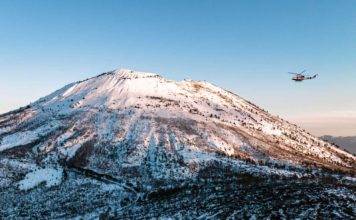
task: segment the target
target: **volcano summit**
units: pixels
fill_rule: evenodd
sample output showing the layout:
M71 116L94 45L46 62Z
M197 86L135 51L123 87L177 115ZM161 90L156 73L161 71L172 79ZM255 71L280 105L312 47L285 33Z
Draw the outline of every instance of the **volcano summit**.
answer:
M297 126L269 113L235 94L203 81L172 81L155 74L122 69L105 73L89 79L70 84L27 106L0 116L0 218L72 218L76 217L91 218L188 218L274 218L325 218L342 219L355 217L355 156L315 137Z

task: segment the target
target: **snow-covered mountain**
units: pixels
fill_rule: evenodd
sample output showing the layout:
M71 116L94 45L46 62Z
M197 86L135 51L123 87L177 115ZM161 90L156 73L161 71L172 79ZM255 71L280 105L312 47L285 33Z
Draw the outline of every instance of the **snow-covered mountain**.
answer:
M0 189L2 198L0 215L9 218L22 216L63 218L80 216L87 218L103 215L113 216L119 218L199 216L204 218L217 217L265 216L276 208L277 215L293 217L292 213L308 216L313 211L306 211L317 205L293 210L287 210L275 205L256 204L245 208L226 205L231 195L241 195L241 189L251 190L249 195L262 196L273 186L277 189L286 185L316 188L310 194L314 196L324 196L337 195L343 190L339 203L329 204L331 208L342 206L347 207L351 200L355 201L355 193L349 189L354 183L352 178L346 175L355 175L356 157L325 142L294 125L269 113L237 95L206 82L186 80L179 82L168 80L156 74L122 69L105 73L95 77L68 85L26 107L4 114L0 116ZM334 180L338 179L345 184L342 189L324 185L325 174ZM342 210L337 213L342 217L349 217L348 211ZM249 189L254 182L256 186L263 184L262 189ZM285 178L285 181L271 182L271 178ZM183 205L189 201L194 203L190 208ZM203 200L207 202L205 206L197 207ZM332 212L326 212L324 216L334 216ZM206 199L208 195L213 197L211 203ZM33 203L32 198L45 203ZM221 202L215 201L222 194ZM317 186L322 186L322 194ZM301 191L299 198L304 198Z

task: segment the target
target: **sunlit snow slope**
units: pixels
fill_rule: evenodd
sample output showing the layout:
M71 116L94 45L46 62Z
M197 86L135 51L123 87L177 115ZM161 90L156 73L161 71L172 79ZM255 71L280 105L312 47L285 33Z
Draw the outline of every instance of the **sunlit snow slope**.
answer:
M139 219L161 218L226 219L351 219L354 215L355 157L315 137L278 117L274 116L239 96L206 82L198 81L170 81L156 74L117 69L80 82L73 83L27 106L0 116L0 219L32 218L37 219Z
M203 81L184 81L178 82L166 79L156 74L121 69L103 74L83 81L70 84L26 107L0 116L0 153L3 157L2 162L11 158L12 163L25 162L30 165L56 167L65 164L116 176L147 176L157 179L177 179L191 177L209 161L228 161L244 170L248 164L262 165L249 168L253 172L287 172L287 169L269 169L278 165L285 167L315 167L354 173L355 157L311 135L305 131L269 113L235 94ZM12 182L5 178L3 184Z

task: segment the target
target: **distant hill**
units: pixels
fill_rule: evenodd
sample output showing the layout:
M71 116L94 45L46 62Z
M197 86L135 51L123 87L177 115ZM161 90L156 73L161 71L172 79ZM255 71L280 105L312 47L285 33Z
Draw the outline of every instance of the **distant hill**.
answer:
M326 135L319 138L326 141L330 143L333 143L350 152L354 154L356 154L356 136L340 137L336 137L328 135Z

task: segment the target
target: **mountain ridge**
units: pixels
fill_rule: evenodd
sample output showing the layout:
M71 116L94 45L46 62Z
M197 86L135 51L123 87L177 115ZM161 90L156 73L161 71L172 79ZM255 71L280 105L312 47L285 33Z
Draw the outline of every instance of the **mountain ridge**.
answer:
M138 113L137 117L150 117L154 114L159 118L183 118L192 119L200 123L212 122L217 123L231 131L237 131L237 133L245 133L245 139L252 137L254 141L275 142L274 146L284 141L284 146L280 146L277 150L287 153L291 151L313 154L312 156L320 157L320 155L334 159L334 162L341 162L335 154L348 158L355 159L353 155L343 152L336 148L320 141L296 126L266 112L250 102L230 92L203 81L183 81L177 82L165 79L157 74L138 72L125 69L121 69L105 73L89 79L70 84L32 104L33 111L41 110L45 114L60 115L71 114L71 112L85 110L92 108L103 109L135 109ZM294 140L293 132L300 132L307 139L300 142ZM223 143L226 154L232 154L233 148ZM298 144L308 144L308 147L294 146ZM279 126L285 126L287 130L278 129ZM287 145L291 140L296 143ZM313 146L314 142L318 146Z
M197 184L208 191L201 191L202 195L213 189L199 181L210 181L220 188L224 188L241 177L248 185L249 179L262 178L269 187L270 178L276 177L298 180L301 185L310 183L301 180L318 177L322 182L325 175L335 180L335 175L342 175L339 181L353 182L352 178L346 175L355 175L355 156L339 149L313 136L297 126L267 112L237 95L204 81L178 81L168 80L154 73L145 73L122 69L103 73L95 77L69 84L24 108L0 116L0 166L3 176L0 180L0 189L6 189L3 195L10 199L19 191L28 196L45 199L59 187L66 192L72 192L76 186L89 185L83 189L90 195L96 195L95 190L105 193L107 189L116 195L107 201L98 196L98 204L110 203L117 211L129 206L122 204L114 205L117 200L137 208L147 207L146 201L151 201L153 195L184 191L184 198L189 197L189 193ZM93 212L100 213L105 210L93 207L87 201L77 202L72 200L68 203L77 207L87 204ZM16 215L16 210L9 204L2 204L7 215ZM26 196L13 200L31 205ZM74 216L85 214L77 211L67 216ZM59 199L65 199L66 194L59 193ZM31 208L22 209L36 215ZM50 208L45 206L40 209L45 212ZM48 188L48 194L40 194ZM224 177L231 182L224 183ZM340 199L340 205L347 201ZM207 212L206 208L197 212ZM48 175L40 178L44 172Z

